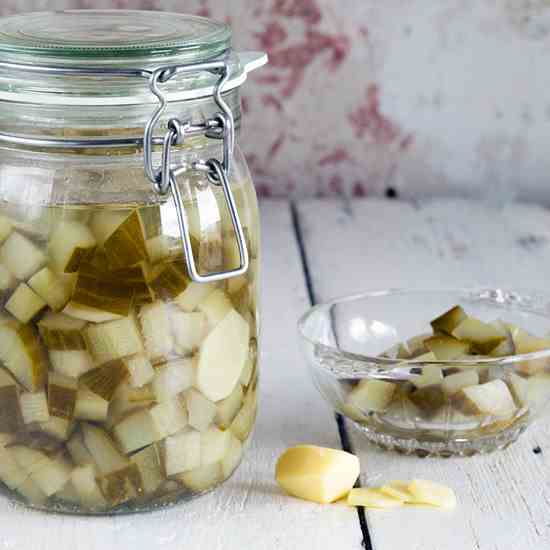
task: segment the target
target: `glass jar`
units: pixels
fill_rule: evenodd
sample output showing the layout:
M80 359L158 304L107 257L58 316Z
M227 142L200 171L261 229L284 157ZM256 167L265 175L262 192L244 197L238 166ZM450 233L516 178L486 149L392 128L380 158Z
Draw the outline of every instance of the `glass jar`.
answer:
M163 506L208 491L227 479L238 466L255 420L257 377L259 225L257 201L247 165L234 139L240 125L239 89L249 71L266 63L265 54L232 52L230 28L203 18L155 12L86 10L12 16L0 20L0 277L2 311L0 321L0 477L5 495L35 508L72 513L123 513Z

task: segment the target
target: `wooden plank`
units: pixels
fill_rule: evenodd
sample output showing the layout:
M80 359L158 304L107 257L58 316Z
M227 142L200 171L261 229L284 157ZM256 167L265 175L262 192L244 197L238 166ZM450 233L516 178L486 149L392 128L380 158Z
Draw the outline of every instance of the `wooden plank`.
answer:
M337 296L369 289L395 287L436 287L480 284L547 289L550 279L550 214L540 207L515 204L499 208L475 202L456 200L440 200L422 204L377 200L345 202L310 200L299 203L298 210L316 301L322 301ZM509 449L482 457L443 459L419 459L382 451L367 443L362 436L347 423L353 444L362 461L363 482L376 484L384 480L423 477L449 484L458 492L459 507L453 512L408 509L394 512L367 512L375 549L440 550L478 549L510 550L544 548L550 543L550 475L546 455L550 453L550 424L542 420L535 424ZM532 452L539 445L543 453Z
M128 548L137 550L194 548L233 550L286 548L315 549L328 547L359 548L361 537L355 511L344 506L323 507L284 496L275 484L273 476L276 458L289 445L307 441L339 448L338 436L332 413L318 398L310 382L299 351L295 325L296 318L309 307L301 265L287 202L264 202L262 206L264 255L262 280L264 313L261 376L260 409L255 435L244 462L233 478L215 492L189 503L183 503L171 509L154 513L114 518L87 518L65 517L36 513L8 504L5 499L0 500L0 547L12 550L106 550Z

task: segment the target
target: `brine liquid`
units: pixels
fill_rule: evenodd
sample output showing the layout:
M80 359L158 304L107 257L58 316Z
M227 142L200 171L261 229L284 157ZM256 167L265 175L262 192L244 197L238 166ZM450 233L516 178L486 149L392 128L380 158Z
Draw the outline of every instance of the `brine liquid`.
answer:
M257 371L257 294L258 232L255 206L237 197L252 264L246 275L215 284L196 284L188 276L172 202L141 207L122 205L39 207L0 205L0 280L2 315L0 322L0 475L5 490L34 507L80 513L122 512L146 509L208 490L229 477L239 463L256 415ZM186 204L195 259L201 273L237 267L239 257L235 236L225 207L214 194Z

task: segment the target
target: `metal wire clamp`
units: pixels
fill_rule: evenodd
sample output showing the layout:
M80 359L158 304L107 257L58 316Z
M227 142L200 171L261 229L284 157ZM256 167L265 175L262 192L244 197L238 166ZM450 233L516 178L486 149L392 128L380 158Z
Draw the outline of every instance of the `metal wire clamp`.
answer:
M0 141L18 145L65 149L144 146L144 170L155 192L163 196L170 192L175 206L188 272L193 281L203 283L218 281L242 275L249 269L249 256L243 230L229 182L235 139L235 133L233 113L222 95L224 86L230 78L226 55L221 59L194 64L165 66L152 71L144 69L124 69L100 67L67 67L52 65L34 65L4 62L0 62L0 70L70 76L111 76L148 79L151 91L160 102L145 127L143 137L66 139L60 138L37 138L29 135L0 133ZM222 161L212 158L191 163L190 169L205 172L210 183L222 188L235 233L241 262L238 268L202 274L198 270L193 254L188 221L180 191L176 181L177 176L188 170L188 166L172 167L171 152L173 146L182 144L187 136L200 134L210 138L223 139L223 152ZM167 82L176 75L197 72L209 72L220 75L212 95L221 112L199 124L170 119L164 138L154 138L154 130L167 106L168 102L159 85ZM162 145L162 162L159 168L153 167L153 149L155 145Z

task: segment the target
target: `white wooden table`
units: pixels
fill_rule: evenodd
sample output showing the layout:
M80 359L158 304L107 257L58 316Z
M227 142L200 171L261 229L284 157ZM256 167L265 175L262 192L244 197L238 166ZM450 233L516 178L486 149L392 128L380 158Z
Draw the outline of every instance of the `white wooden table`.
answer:
M474 202L451 200L417 204L378 200L348 202L307 200L292 205L284 200L262 202L264 255L263 272L263 339L260 413L254 439L241 469L221 489L194 502L152 514L114 518L84 518L53 516L24 510L0 500L0 550L181 550L343 549L410 550L542 550L550 547L550 422L542 420L528 430L512 448L488 456L465 459L417 459L380 451L366 443L349 425L338 423L309 381L300 352L295 327L298 316L313 302L361 290L396 286L421 287L478 284L546 288L550 283L550 213L536 206L513 205L498 209ZM302 442L338 447L349 445L362 461L362 483L401 478L424 477L450 484L458 493L459 505L453 512L408 509L388 512L355 510L341 505L322 506L283 496L272 478L276 456L288 446Z

